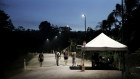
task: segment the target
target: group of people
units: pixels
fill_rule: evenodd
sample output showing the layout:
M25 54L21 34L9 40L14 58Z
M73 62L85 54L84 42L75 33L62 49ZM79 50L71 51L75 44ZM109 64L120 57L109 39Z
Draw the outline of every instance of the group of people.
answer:
M55 53L56 65L59 66L59 64L61 57L61 53L56 51ZM73 51L71 54L72 54L72 66L76 66L76 52ZM66 51L63 52L64 56L64 60L66 66L68 62L68 60L69 54L66 48Z
M55 51L54 54L55 52L56 65L59 66L61 57L61 52ZM67 65L69 56L69 51L68 53L67 49L63 52L62 52L64 55L64 59L65 65ZM73 51L71 54L72 56L72 66L76 66L76 52ZM38 59L40 63L40 67L42 67L42 63L44 59L44 57L43 53L40 53L38 57Z
M101 56L98 55L100 54L94 53L92 56L92 68L106 68L107 67L108 69L109 65L112 65L114 61L114 58L115 57L111 56L107 58L105 58Z

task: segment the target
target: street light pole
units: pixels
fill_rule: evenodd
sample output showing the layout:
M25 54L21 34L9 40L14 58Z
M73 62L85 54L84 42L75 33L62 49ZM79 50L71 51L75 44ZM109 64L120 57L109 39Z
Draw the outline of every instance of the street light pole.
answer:
M86 34L86 30L87 32L86 27L86 14L85 17L85 36Z
M122 44L124 41L124 26L123 28L124 24L124 10L123 9L124 5L124 1L122 0Z
M82 14L82 17L84 17L85 29L85 37L86 35L86 15L84 14Z
M122 43L124 43L124 0L122 0ZM126 78L125 77L125 73L124 75L125 71L125 56L124 52L122 52L123 54L123 62L122 75L122 79Z
M85 38L83 42L83 45L85 49L86 42L85 39L86 41L86 15L84 14L82 14L82 17L84 17L85 31ZM82 71L85 71L84 60L84 52L86 51L83 51L82 56L83 56L82 63Z

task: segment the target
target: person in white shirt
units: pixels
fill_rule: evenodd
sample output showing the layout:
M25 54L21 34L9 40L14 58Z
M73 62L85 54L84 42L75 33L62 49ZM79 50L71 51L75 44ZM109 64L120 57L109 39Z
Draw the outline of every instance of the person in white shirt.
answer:
M56 65L59 66L59 61L61 56L60 52L56 52L55 56L56 60Z

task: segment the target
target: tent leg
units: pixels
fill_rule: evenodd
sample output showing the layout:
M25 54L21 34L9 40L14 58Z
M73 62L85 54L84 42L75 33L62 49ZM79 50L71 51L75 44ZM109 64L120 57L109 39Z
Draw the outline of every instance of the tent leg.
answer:
M119 71L120 69L120 57L119 59Z

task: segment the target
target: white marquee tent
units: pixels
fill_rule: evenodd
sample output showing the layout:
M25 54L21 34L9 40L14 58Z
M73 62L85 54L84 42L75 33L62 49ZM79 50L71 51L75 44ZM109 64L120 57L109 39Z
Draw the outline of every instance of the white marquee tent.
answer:
M82 46L82 50L87 51L127 51L127 46L116 41L107 36L103 33L102 33L96 37L85 45L85 46L86 47Z

